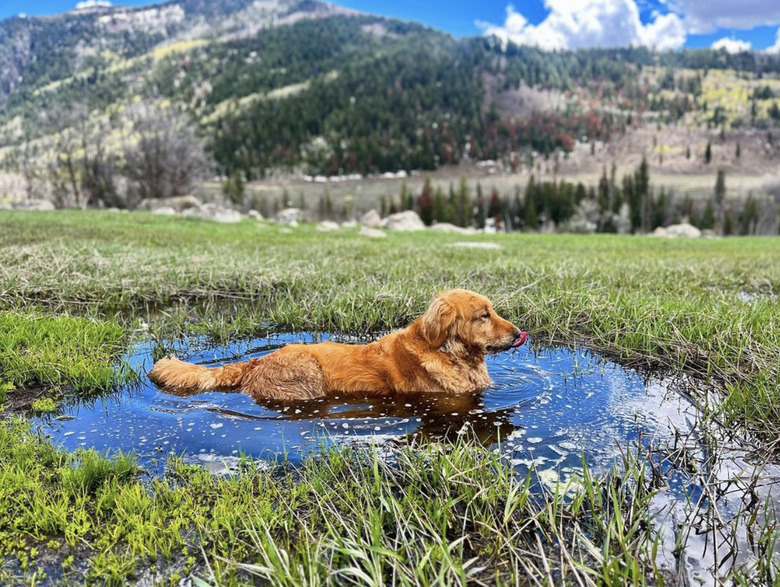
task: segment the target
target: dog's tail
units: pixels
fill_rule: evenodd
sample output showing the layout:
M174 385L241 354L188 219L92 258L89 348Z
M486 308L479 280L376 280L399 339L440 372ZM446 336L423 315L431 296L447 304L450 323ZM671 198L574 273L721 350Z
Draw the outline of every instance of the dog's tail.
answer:
M224 390L237 389L241 384L245 363L237 363L222 367L209 368L185 362L174 357L169 356L157 361L148 374L149 378L157 384L168 389L186 392L204 391L209 389Z

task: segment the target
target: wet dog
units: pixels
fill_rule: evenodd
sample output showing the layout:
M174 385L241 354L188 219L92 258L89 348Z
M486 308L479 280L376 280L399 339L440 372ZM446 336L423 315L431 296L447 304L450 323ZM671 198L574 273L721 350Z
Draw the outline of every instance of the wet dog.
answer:
M367 396L427 392L454 394L474 393L485 389L491 382L485 363L485 355L518 347L526 341L527 334L497 315L489 298L467 290L451 290L440 294L421 317L406 328L389 334L368 345L354 345L326 342L315 344L291 344L260 358L213 368L190 364L172 357L166 357L157 362L149 373L150 379L164 388L180 392L194 392L208 390L240 390L258 399L300 400L337 395Z

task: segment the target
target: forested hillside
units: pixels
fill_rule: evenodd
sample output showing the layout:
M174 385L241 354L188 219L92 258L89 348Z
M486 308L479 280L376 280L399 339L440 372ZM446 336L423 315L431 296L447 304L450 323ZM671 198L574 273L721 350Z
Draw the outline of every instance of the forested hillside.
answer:
M139 142L140 112L167 110L180 128L189 128L204 146L211 173L251 180L275 173L339 174L431 169L468 159L495 159L516 170L535 153L545 156L570 151L577 142L607 142L641 125L674 126L695 129L770 129L780 122L780 59L761 54L703 50L657 54L642 48L546 52L530 47L504 46L489 38L458 39L420 25L355 13L316 1L176 0L149 8L99 8L46 18L15 18L0 22L0 161L7 172L58 175L63 190L88 175L73 167L106 164L119 171L126 163L125 149ZM90 150L99 136L99 154Z

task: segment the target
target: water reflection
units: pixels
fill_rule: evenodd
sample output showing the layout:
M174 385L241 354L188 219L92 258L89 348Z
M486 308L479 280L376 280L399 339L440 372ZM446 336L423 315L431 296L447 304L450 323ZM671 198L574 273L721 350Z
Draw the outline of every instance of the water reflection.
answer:
M333 398L288 404L256 400L241 393L209 392L194 394L175 394L160 390L144 378L139 386L120 388L114 393L87 403L73 400L58 416L41 419L42 429L67 450L83 447L109 453L118 450L135 453L147 468L164 461L164 454L176 453L199 462L203 454L215 457L234 457L242 454L271 460L281 456L296 461L325 444L349 441L406 442L410 439L449 440L466 433L486 445L498 445L519 470L534 464L547 463L564 471L580 466L583 452L591 465L609 467L618 442L625 444L641 433L657 430L663 391L648 391L639 375L586 351L561 348L535 348L529 346L488 358L488 367L495 384L483 393L471 396L409 395L387 398ZM276 335L220 347L206 346L203 340L178 341L178 355L189 361L212 366L262 356L287 343L335 339L329 336L303 333ZM133 367L146 373L152 364L152 349L148 343L139 345L127 359ZM663 410L676 409L665 404Z

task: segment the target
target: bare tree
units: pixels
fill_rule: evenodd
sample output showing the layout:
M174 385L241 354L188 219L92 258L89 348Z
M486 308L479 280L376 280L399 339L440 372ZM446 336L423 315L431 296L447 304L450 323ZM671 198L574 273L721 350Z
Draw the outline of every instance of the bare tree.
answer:
M177 110L173 106L165 107L148 103L136 104L131 112L133 133L132 141L124 151L127 177L137 183L140 196L144 198L161 198L182 195L188 192L196 181L204 177L213 166L196 134L195 126L187 115Z
M105 145L106 137L110 135L112 128L111 124L91 115L87 108L82 105L77 105L69 112L56 115L58 129L55 139L56 154L53 160L49 162L49 178L53 187L57 206L67 206L72 205L83 208L100 204L108 206L122 206L123 202L117 193L116 184L117 167L116 154L109 152Z

